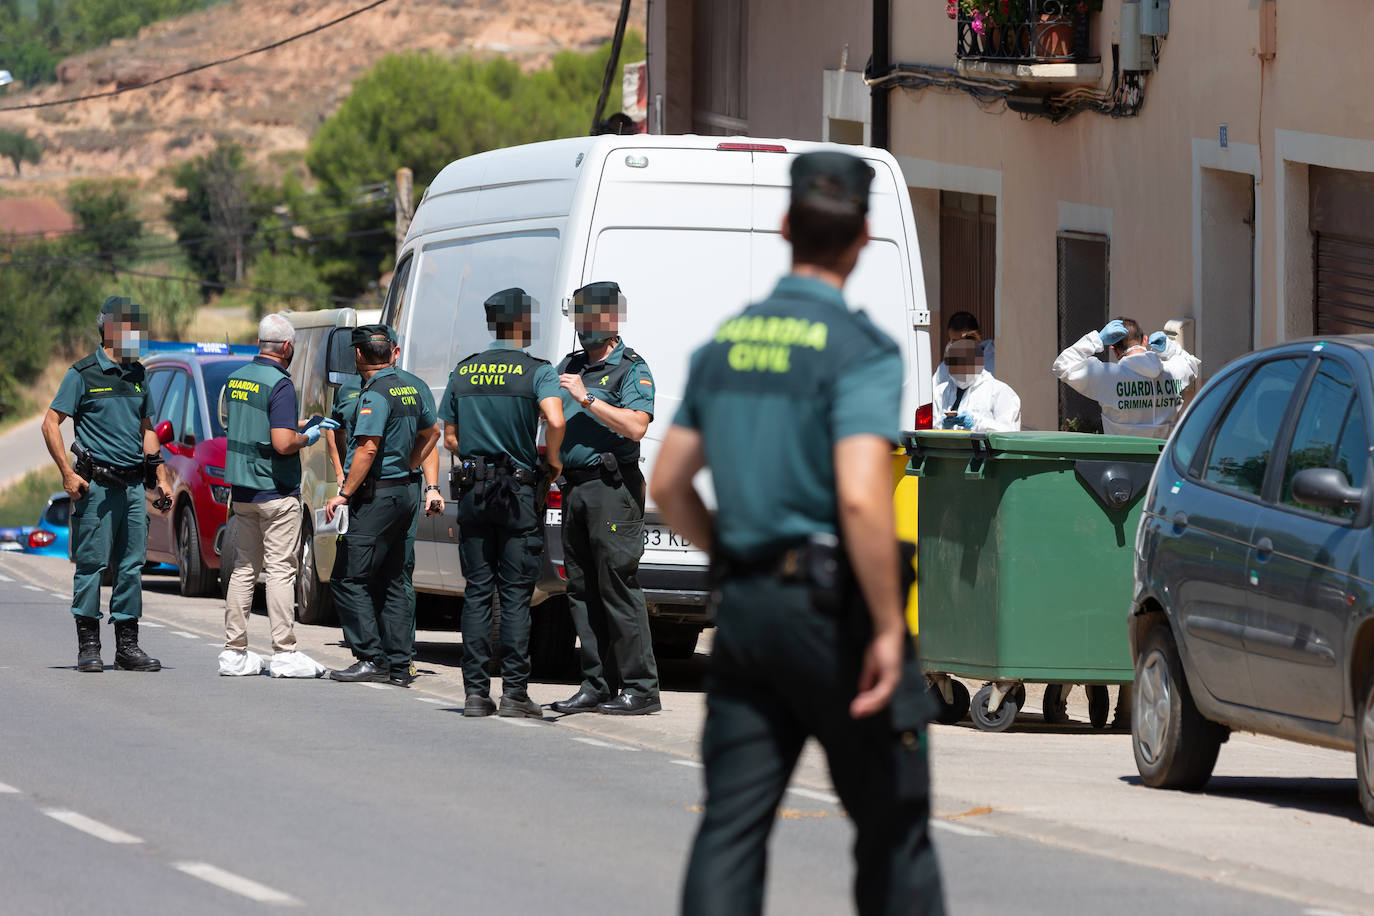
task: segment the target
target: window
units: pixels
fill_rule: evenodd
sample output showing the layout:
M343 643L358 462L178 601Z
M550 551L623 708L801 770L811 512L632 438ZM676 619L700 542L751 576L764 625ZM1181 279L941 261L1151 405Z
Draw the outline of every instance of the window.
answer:
M1262 364L1249 378L1219 426L1203 471L1204 481L1249 494L1260 495L1268 468L1270 456L1294 388L1304 371L1305 358L1283 359Z
M242 358L240 359L223 359L204 362L201 367L204 386L204 397L210 409L211 436L221 437L226 434L219 417L219 407L222 390L230 375L249 363L250 359Z
M1342 363L1324 358L1307 395L1295 431L1285 471L1282 498L1284 504L1343 518L1354 518L1354 507L1336 510L1319 509L1301 504L1291 495L1292 478L1302 470L1313 468L1334 468L1341 471L1354 487L1362 487L1365 477L1368 443L1362 409L1351 373Z
M173 375L172 370L153 370L148 379L148 385L150 397L151 410L154 416L158 415L161 402Z
M69 525L70 505L70 500L66 498L52 500L46 510L42 520L47 524L59 528L64 528Z
M1217 414L1227 402L1243 372L1233 372L1208 387L1188 411L1174 440L1173 457L1178 467L1186 473L1191 468L1197 448L1203 439Z
M187 386L187 394L185 398L185 414L181 432L184 440L191 444L201 441L205 436L204 425L201 418L200 403L194 383Z
M172 440L180 440L183 434L185 410L189 381L187 373L183 371L176 371L169 374L173 376L161 408L157 415L155 426L165 420L172 424Z
M383 307L383 322L395 329L403 327L408 296L409 278L414 257L408 255L395 270L387 290L386 300Z

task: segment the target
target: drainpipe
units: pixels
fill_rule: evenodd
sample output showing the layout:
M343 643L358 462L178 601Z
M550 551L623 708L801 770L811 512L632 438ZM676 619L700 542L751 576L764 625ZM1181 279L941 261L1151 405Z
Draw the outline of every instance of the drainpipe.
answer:
M890 52L891 0L873 0L873 46L868 75L870 79L885 75L891 69ZM870 145L876 148L888 149L890 143L889 88L886 84L871 86Z

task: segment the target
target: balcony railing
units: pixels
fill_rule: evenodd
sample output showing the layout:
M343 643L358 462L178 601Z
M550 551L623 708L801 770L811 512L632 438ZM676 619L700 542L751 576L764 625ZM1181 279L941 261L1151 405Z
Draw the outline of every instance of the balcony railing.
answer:
M1078 12L1078 0L1012 0L1017 15L1004 23L994 25L991 20L984 20L976 27L974 16L960 12L957 18L956 59L1019 64L1030 63L1089 63L1098 60L1089 55L1089 12Z

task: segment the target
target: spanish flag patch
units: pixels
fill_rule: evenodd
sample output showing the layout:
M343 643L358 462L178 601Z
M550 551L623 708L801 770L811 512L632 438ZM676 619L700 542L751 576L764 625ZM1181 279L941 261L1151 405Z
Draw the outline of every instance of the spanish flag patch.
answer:
M639 384L643 385L652 386L652 381L647 379L639 379Z
M372 408L362 408L358 411L360 415L370 415L372 412Z

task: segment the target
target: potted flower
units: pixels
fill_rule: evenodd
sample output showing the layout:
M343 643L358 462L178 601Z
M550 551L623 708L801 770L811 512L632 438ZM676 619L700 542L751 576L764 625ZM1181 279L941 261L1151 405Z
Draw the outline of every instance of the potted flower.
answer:
M1072 55L1079 22L1090 12L1101 12L1103 0L945 0L948 17L967 22L971 31L971 50L976 50L980 44L984 53L993 54L1011 45L1017 55L1028 55L1036 57L1061 58Z
M1079 22L1090 12L1101 12L1103 0L1039 0L1036 21L1032 25L1035 39L1031 42L1036 57L1047 58L1067 58L1073 55Z
M985 54L994 54L1001 47L1003 34L1010 34L1026 20L1026 0L946 0L946 12L950 19L962 19L968 22L972 32L971 45L976 49L980 43Z

